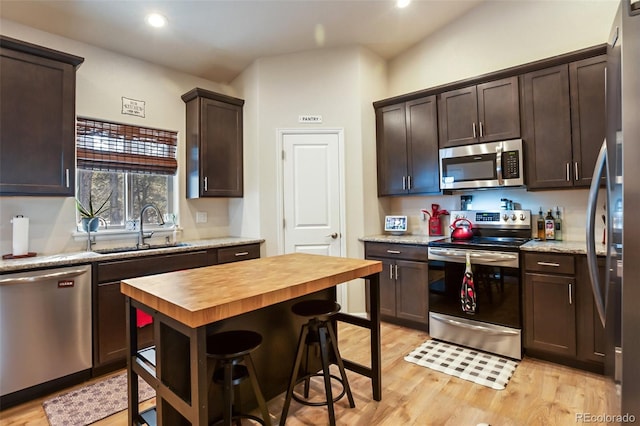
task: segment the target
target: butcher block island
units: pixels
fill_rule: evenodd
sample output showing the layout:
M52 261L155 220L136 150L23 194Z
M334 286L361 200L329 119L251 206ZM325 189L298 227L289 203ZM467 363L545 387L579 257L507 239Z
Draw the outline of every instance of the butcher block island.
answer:
M291 305L303 299L336 299L336 285L360 278L367 280L367 294L369 313L366 318L339 313L336 320L350 323L370 330L371 367L344 360L346 368L371 378L373 399L381 400L381 369L378 274L383 268L379 261L296 253L283 255L123 280L120 288L127 301L129 424L205 425L220 416L221 394L217 386L210 387L206 353L206 336L223 331L245 329L256 331L264 337L261 346L252 354L261 388L267 400L285 392L294 361L294 354L300 328L306 320L291 314ZM136 309L144 311L153 317L155 347L137 349ZM156 408L142 413L138 410L138 376L156 389ZM243 389L238 402L249 411L256 404L251 389Z

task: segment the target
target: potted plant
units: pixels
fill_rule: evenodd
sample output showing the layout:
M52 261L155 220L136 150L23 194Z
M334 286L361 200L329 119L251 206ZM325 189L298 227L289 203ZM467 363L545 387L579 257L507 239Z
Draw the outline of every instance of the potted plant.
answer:
M76 197L76 207L81 217L82 229L85 231L96 232L99 226L99 219L92 220L100 217L100 214L106 211L110 208L110 205L107 205L111 196L111 192L109 195L100 206L96 210L94 207L91 193L89 193L88 207L85 207Z

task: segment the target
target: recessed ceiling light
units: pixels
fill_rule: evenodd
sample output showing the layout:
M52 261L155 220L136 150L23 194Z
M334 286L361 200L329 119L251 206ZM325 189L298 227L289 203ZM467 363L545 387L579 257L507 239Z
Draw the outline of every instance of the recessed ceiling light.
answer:
M146 20L147 24L151 26L156 28L160 28L165 26L167 22L167 20L163 15L156 13L152 13L146 16Z
M396 6L399 8L404 8L408 6L410 4L411 0L397 0L396 2Z

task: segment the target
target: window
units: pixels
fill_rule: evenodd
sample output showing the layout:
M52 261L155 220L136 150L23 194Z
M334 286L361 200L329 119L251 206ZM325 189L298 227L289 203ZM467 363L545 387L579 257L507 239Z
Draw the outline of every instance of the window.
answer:
M78 163L77 182L77 198L84 206L88 206L90 198L95 210L107 199L110 208L100 215L107 223L109 228L125 228L127 221L139 219L140 209L146 204L154 204L165 214L173 214L173 178L177 169L176 153L177 133L173 132L77 117L77 159ZM145 216L145 223L160 223L160 218L155 217L152 209Z

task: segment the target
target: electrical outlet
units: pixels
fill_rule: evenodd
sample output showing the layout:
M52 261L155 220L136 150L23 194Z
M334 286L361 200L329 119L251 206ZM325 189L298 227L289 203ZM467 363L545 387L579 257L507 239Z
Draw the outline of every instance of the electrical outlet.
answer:
M207 216L207 212L197 212L196 215L196 223L206 223L208 219Z

